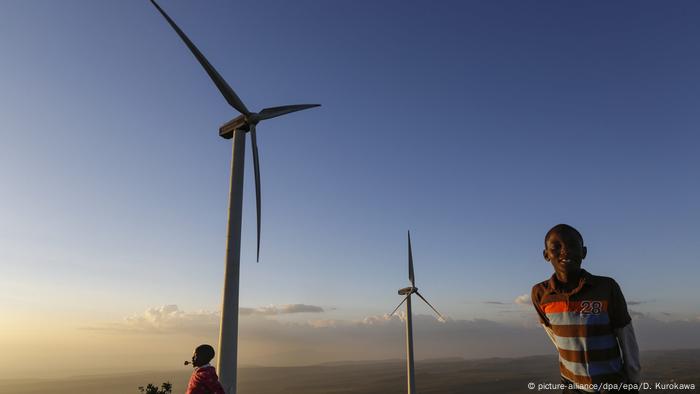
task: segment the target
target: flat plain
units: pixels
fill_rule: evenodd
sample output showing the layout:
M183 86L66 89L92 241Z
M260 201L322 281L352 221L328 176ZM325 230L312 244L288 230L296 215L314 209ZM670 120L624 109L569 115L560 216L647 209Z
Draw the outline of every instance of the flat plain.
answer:
M274 394L279 393L302 394L398 394L406 392L405 364L400 360L335 363L297 367L243 367L239 369L238 393L243 394ZM523 393L536 391L527 389L528 383L558 383L557 360L555 356L534 356L521 358L499 358L475 360L453 359L425 360L416 363L416 385L420 394L439 393ZM62 379L0 380L0 394L91 394L138 394L138 387L151 383L159 384L165 381L173 382L173 393L183 393L192 369L184 366L181 370L67 377ZM642 353L643 377L652 387L646 393L673 392L693 392L693 390L654 390L654 383L695 383L696 391L700 390L700 349L687 350L650 351ZM542 390L549 393L561 392L556 390Z

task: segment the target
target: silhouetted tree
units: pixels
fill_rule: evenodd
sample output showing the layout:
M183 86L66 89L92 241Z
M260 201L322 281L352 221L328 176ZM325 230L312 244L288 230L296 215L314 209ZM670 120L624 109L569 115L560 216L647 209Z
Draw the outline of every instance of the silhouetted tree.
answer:
M139 386L138 389L140 393L149 394L172 394L172 384L169 382L165 382L161 385L160 389L156 386L150 383L144 388L144 386Z

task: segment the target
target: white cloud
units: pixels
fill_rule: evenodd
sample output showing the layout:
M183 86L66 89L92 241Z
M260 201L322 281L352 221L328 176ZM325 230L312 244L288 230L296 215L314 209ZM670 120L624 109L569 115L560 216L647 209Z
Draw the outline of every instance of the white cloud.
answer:
M320 307L293 305L280 305L252 309L239 320L239 346L241 363L265 365L301 365L337 361L403 358L405 349L405 313L401 311L395 315L375 315L356 320L344 319L310 319L306 321L288 321L280 316L286 313L319 312ZM437 321L433 315L421 314L412 316L417 359L451 357L477 358L494 357L514 357L538 354L554 354L554 349L544 332L536 322L534 313L523 314L521 322L509 324L482 319ZM121 322L89 328L93 330L123 332L127 335L141 335L153 333L173 336L173 341L182 341L174 335L189 335L185 342L201 343L200 339L216 345L220 314L206 311L186 312L173 305L164 305L127 318ZM641 350L700 347L700 339L696 334L700 327L700 319L661 321L646 315L635 315L633 322Z
M366 317L360 322L363 324L372 326L377 325L381 325L388 324L391 320L396 319L401 320L399 321L404 321L405 317L405 311L400 311L392 315L387 314L371 316Z
M162 333L191 333L208 332L219 327L220 313L208 311L187 312L180 310L177 305L165 305L160 307L147 309L145 312L127 317L122 322L118 322L92 327L88 327L85 329L104 331L124 331L139 332Z
M523 305L527 305L531 304L530 295L528 294L523 294L516 297L513 302L516 304Z
M177 305L170 304L148 309L142 313L126 317L120 322L114 322L81 328L90 331L155 333L165 334L174 333L178 334L209 335L219 330L220 313L208 311L187 312L180 310ZM272 305L256 308L250 308L240 307L239 316L275 316L284 314L305 313L320 313L324 311L321 307L312 305L298 304L286 304L282 305Z

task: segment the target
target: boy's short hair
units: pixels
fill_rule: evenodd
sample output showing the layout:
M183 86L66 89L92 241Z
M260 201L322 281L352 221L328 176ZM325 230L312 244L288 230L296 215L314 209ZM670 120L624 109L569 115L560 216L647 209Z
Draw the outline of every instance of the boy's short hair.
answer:
M584 244L584 241L582 236L578 230L577 230L573 227L567 224L557 224L548 231L545 236L544 240L545 246L547 241L551 234L555 232L568 231L572 232L577 235L580 240L582 245Z
M195 351L201 359L203 361L209 362L210 361L214 358L215 354L214 348L211 346L207 344L202 344L195 349Z

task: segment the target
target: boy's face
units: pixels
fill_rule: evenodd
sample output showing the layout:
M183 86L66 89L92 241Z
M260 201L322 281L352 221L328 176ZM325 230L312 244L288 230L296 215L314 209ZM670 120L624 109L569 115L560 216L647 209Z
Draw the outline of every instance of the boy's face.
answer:
M543 252L545 260L551 263L559 280L567 283L569 279L578 275L582 261L586 256L587 250L579 237L575 232L568 230L560 230L552 232L545 242L545 248Z
M206 365L209 360L205 361L203 360L201 355L195 350L192 357L192 363L193 367L200 367L204 365Z

